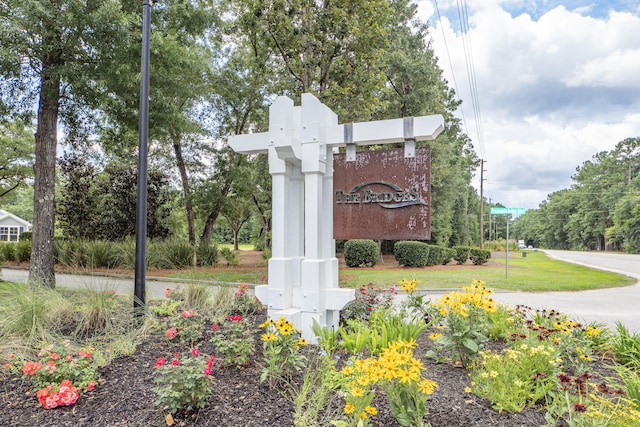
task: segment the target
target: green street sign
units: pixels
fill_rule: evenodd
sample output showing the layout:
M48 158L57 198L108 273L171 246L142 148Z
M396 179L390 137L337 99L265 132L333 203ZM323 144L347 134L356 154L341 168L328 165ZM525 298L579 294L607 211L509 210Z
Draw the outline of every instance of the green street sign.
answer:
M520 215L525 213L527 209L525 208L507 208L495 207L490 209L490 214L511 214Z

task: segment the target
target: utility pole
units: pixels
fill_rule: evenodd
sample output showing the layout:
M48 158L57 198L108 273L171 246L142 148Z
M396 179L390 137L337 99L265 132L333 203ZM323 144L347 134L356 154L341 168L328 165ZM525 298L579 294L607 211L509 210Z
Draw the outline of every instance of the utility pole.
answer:
M483 184L485 179L484 176L484 163L485 163L484 159L481 159L481 164L480 187L480 241L480 247L482 250L483 246L484 235L483 230L483 207L484 203L483 194Z
M492 239L492 233L491 226L492 228L491 221L491 214L489 214L489 240L491 243ZM489 205L491 208L491 199L489 199Z

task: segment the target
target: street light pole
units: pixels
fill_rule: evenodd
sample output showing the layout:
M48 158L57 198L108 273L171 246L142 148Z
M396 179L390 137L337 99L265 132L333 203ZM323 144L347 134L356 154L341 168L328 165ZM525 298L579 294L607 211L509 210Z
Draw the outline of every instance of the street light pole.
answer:
M140 100L139 145L137 189L136 228L136 245L134 291L134 312L136 317L141 317L144 313L146 302L146 248L147 226L147 168L148 146L148 123L149 101L149 74L150 38L151 0L142 0L143 12L141 81Z

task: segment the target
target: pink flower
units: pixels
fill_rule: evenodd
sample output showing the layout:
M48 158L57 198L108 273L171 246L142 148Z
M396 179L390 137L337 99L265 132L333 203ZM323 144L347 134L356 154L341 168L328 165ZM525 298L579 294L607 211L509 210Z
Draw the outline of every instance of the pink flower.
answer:
M159 367L164 365L165 363L165 359L163 357L159 357L161 358L158 358L154 365L154 367Z
M200 354L198 349L197 348L193 348L191 351L191 354L196 357Z
M240 289L237 289L235 293L235 297L239 297L243 295L244 293L244 291Z
M215 361L216 359L214 355L210 355L209 358L211 361Z
M176 337L177 335L177 329L173 327L170 327L165 333L166 338L170 340Z
M95 382L91 381L89 381L87 385L87 390L90 391L94 390L95 386Z
M170 298L171 293L171 289L170 288L166 288L165 296L166 298Z
M173 361L171 362L173 366L178 366L180 363L179 359L173 359L175 360L171 360Z
M208 360L205 362L208 367L211 368L213 366L213 362L212 360Z
M4 364L3 367L5 369L9 369L11 366L12 365L8 362Z
M215 332L216 331L219 329L219 325L218 324L214 324L213 326L212 324L212 328Z
M187 310L189 311L184 311L182 314L183 318L188 318L193 317L194 314L192 310Z
M203 373L206 375L211 375L212 372L210 367L208 367L204 369Z

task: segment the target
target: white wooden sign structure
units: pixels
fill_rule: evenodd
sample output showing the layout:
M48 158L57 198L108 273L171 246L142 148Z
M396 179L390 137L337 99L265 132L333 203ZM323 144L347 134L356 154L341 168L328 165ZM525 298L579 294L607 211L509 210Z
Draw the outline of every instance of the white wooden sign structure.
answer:
M337 115L311 94L302 94L302 105L296 107L290 98L281 95L269 108L269 132L229 137L229 145L237 152L247 154L268 153L269 171L272 176L272 256L268 265L268 285L256 286L255 293L262 303L267 305L269 316L276 318L284 316L302 331L302 337L311 342L317 341L312 330L313 320L324 326L337 327L340 310L356 296L354 290L339 288L338 277L338 261L335 255L335 241L333 237L333 148L347 146L347 157L355 159L355 146L405 142L405 156L411 156L417 140L433 140L444 128L443 118L439 115L338 125Z

